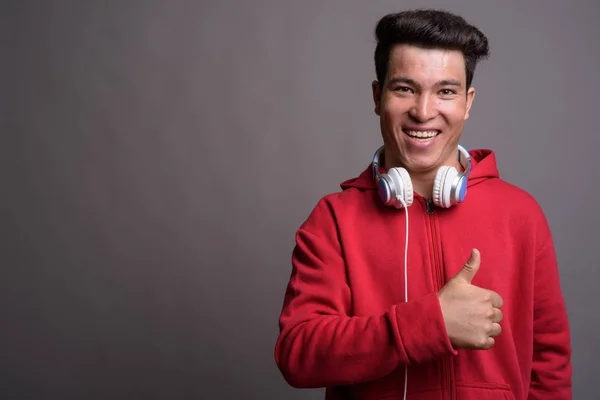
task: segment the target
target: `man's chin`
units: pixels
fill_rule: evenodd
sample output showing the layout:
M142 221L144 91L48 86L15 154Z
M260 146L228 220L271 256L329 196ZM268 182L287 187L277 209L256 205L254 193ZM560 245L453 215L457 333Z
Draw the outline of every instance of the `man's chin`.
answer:
M413 172L421 174L426 173L437 170L441 166L439 162L439 156L430 156L415 154L413 154L406 157L406 169Z

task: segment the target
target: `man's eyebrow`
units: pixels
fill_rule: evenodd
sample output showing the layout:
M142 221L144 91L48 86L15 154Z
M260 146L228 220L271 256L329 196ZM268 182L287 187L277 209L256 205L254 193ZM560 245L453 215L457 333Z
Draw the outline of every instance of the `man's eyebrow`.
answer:
M437 83L437 86L456 86L461 87L462 85L460 81L452 79L447 79L449 80L442 80Z
M394 77L390 79L390 85L402 83L410 85L417 88L420 88L420 85L414 80L409 78L401 77ZM435 86L454 86L461 87L462 85L460 81L453 79L446 79L437 82Z

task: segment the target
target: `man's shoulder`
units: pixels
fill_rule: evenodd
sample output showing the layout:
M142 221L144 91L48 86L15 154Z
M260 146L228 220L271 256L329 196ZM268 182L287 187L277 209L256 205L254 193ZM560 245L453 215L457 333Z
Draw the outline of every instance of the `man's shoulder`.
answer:
M545 220L545 214L537 198L530 192L524 188L501 178L495 178L488 181L475 191L480 203L486 204L501 216L503 215L507 217L516 216L529 220Z
M342 190L325 194L320 197L314 206L315 210L321 211L328 210L332 212L338 212L347 211L350 209L364 207L367 201L371 201L372 199L371 192L375 194L375 191L356 188L348 188Z
M500 177L489 180L490 186L493 190L508 196L514 197L516 199L526 201L531 201L536 202L536 200L530 192L524 188L508 181Z
M494 190L503 196L507 196L509 199L526 204L534 206L538 204L537 199L533 196L531 192L521 186L515 184L501 178L497 178L490 181L494 188Z
M377 207L373 200L373 195L377 192L356 188L349 188L335 192L331 192L321 196L313 206L307 218L302 225L301 228L310 230L319 227L330 225L336 225L338 220L344 218L349 218L353 215L357 215L365 213L369 209Z

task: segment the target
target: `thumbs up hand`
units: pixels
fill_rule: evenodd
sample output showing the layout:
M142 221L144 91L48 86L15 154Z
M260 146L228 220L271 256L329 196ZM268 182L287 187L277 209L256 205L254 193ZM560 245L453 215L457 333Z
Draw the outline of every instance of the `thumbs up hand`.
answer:
M471 284L472 280L480 268L480 252L474 248L469 259L455 276L449 280L443 288L439 291L438 295L448 335L452 344L455 348L474 349L491 349L495 343L494 338L502 332L499 323L502 319L502 314L500 310L502 306L502 298L495 292L478 287Z

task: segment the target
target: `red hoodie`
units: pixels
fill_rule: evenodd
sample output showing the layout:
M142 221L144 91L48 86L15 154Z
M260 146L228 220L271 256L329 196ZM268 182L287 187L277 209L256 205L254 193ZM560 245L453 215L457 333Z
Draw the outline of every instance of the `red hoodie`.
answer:
M408 399L506 400L571 399L570 333L551 233L545 217L537 202L527 193L499 178L494 152L487 150L471 151L473 165L465 201L448 209L432 207L429 213L426 200L418 194L409 209L408 282L408 302L404 302L404 275L405 211L382 205L369 167L358 177L342 183L342 191L323 197L297 232L292 259L292 270L280 318L280 334L275 347L276 362L286 381L295 388L326 388L326 399L403 399L405 365L408 369ZM481 266L471 284L498 292L503 299L502 331L491 350L472 350L454 349L448 337L437 294L441 287L460 270L474 247L481 252Z

